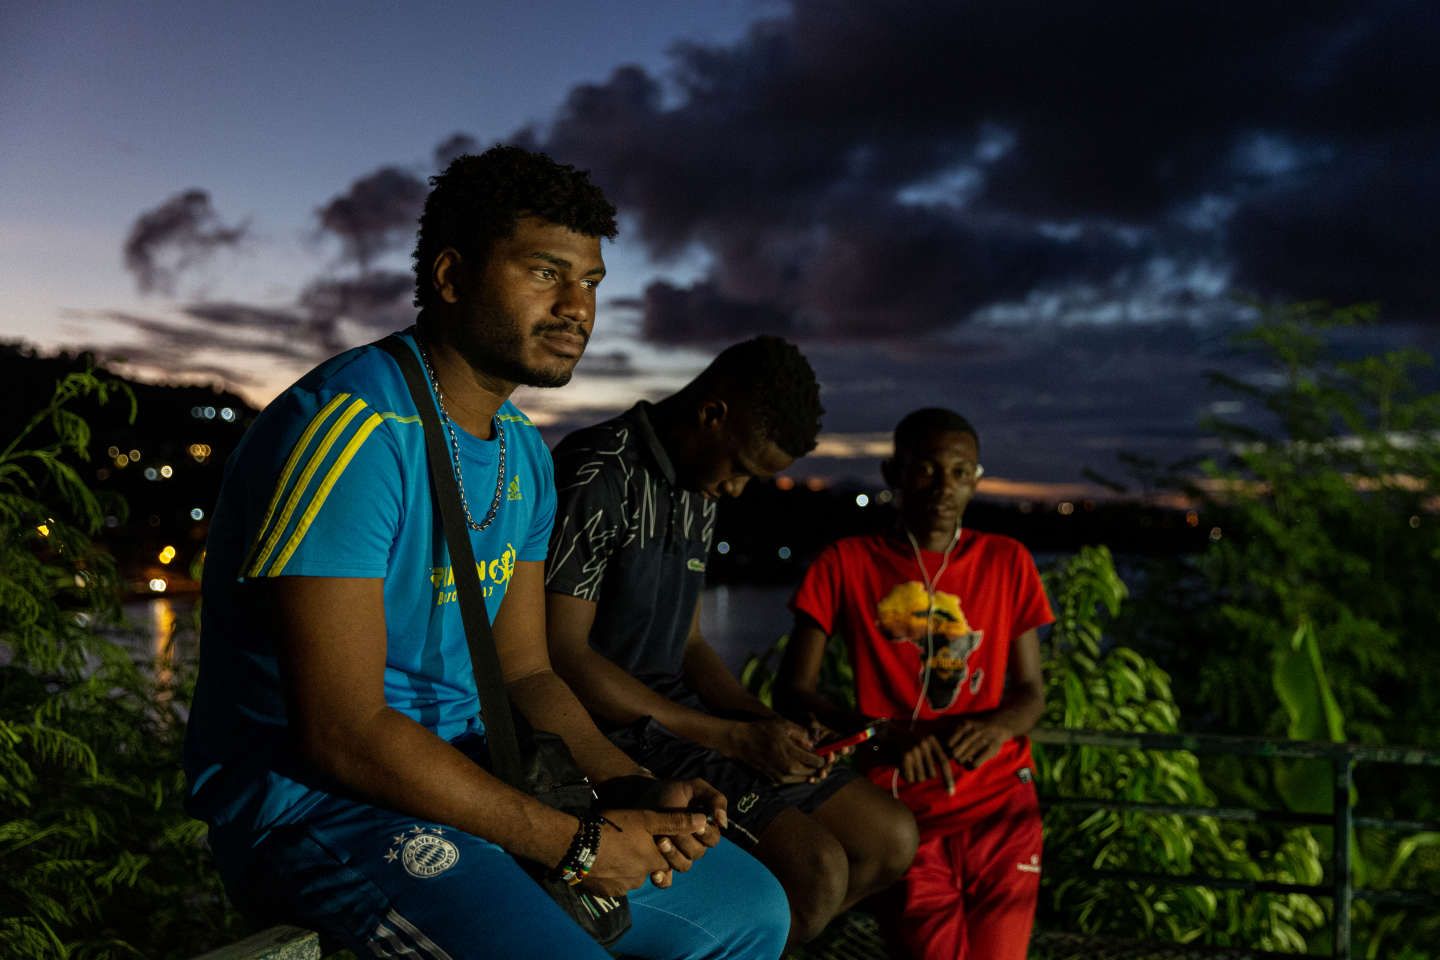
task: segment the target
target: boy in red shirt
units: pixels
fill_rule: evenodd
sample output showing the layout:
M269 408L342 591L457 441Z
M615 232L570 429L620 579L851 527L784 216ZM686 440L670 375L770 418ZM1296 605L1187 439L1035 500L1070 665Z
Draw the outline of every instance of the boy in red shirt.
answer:
M893 457L881 466L887 483L897 492L899 524L891 534L845 538L826 548L811 566L791 603L797 619L781 674L780 696L836 729L851 729L877 717L889 720L885 735L859 748L870 779L902 800L914 813L922 836L914 863L899 885L899 937L912 956L929 960L1025 960L1038 895L1042 833L1027 734L1044 711L1038 628L1054 620L1032 558L1024 547L1010 538L962 528L962 516L983 471L978 461L978 436L967 420L950 410L927 408L907 415L895 429ZM845 638L855 677L858 717L818 694L817 683L827 637L838 632Z

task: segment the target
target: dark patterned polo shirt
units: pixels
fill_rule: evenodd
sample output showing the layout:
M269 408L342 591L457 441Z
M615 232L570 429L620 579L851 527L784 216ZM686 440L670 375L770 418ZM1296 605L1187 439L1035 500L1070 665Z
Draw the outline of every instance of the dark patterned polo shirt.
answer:
M690 624L704 583L705 567L713 535L717 505L695 492L677 488L673 465L650 423L651 404L642 401L619 417L569 434L553 451L558 505L548 554L546 589L596 602L597 610L590 637L591 647L651 687L671 696L677 691Z

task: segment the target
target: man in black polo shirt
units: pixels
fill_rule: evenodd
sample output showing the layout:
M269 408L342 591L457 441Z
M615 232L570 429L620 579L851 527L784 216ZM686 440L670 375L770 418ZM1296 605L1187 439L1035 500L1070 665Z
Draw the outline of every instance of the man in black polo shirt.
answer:
M552 664L620 747L645 766L664 776L704 777L729 797L730 839L746 847L775 873L790 898L792 944L810 940L840 911L895 881L909 866L918 840L910 811L847 767L835 768L812 751L815 733L774 713L741 686L700 633L699 604L719 496L738 496L750 478L769 478L815 447L821 411L814 372L796 347L776 337L759 337L728 348L690 384L655 404L641 402L620 417L567 436L554 451L558 508L547 561L547 626Z

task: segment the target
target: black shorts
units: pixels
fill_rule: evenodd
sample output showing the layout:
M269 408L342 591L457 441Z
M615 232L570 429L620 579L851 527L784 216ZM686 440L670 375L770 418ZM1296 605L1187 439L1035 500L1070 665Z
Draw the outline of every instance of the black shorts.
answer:
M779 784L751 767L677 736L651 718L647 717L610 734L610 739L625 753L658 776L668 779L703 778L727 797L730 829L726 835L729 840L748 850L753 849L762 833L784 808L793 807L811 814L843 787L857 778L858 774L848 765L834 765L826 778L816 783Z

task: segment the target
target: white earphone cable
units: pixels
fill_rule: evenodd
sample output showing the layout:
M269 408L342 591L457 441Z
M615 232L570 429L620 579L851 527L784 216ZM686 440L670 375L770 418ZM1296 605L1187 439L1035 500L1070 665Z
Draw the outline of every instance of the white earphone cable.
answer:
M932 579L927 569L918 542L908 527L904 528L923 579L928 601L925 632L925 654L918 694L910 719L910 729L913 730L921 712L929 679L934 656L933 643L933 619L935 611L937 587L951 560L951 553L959 542L963 527L957 518L953 535L943 552L942 562ZM898 785L899 771L898 767L892 774L891 793L898 800Z

